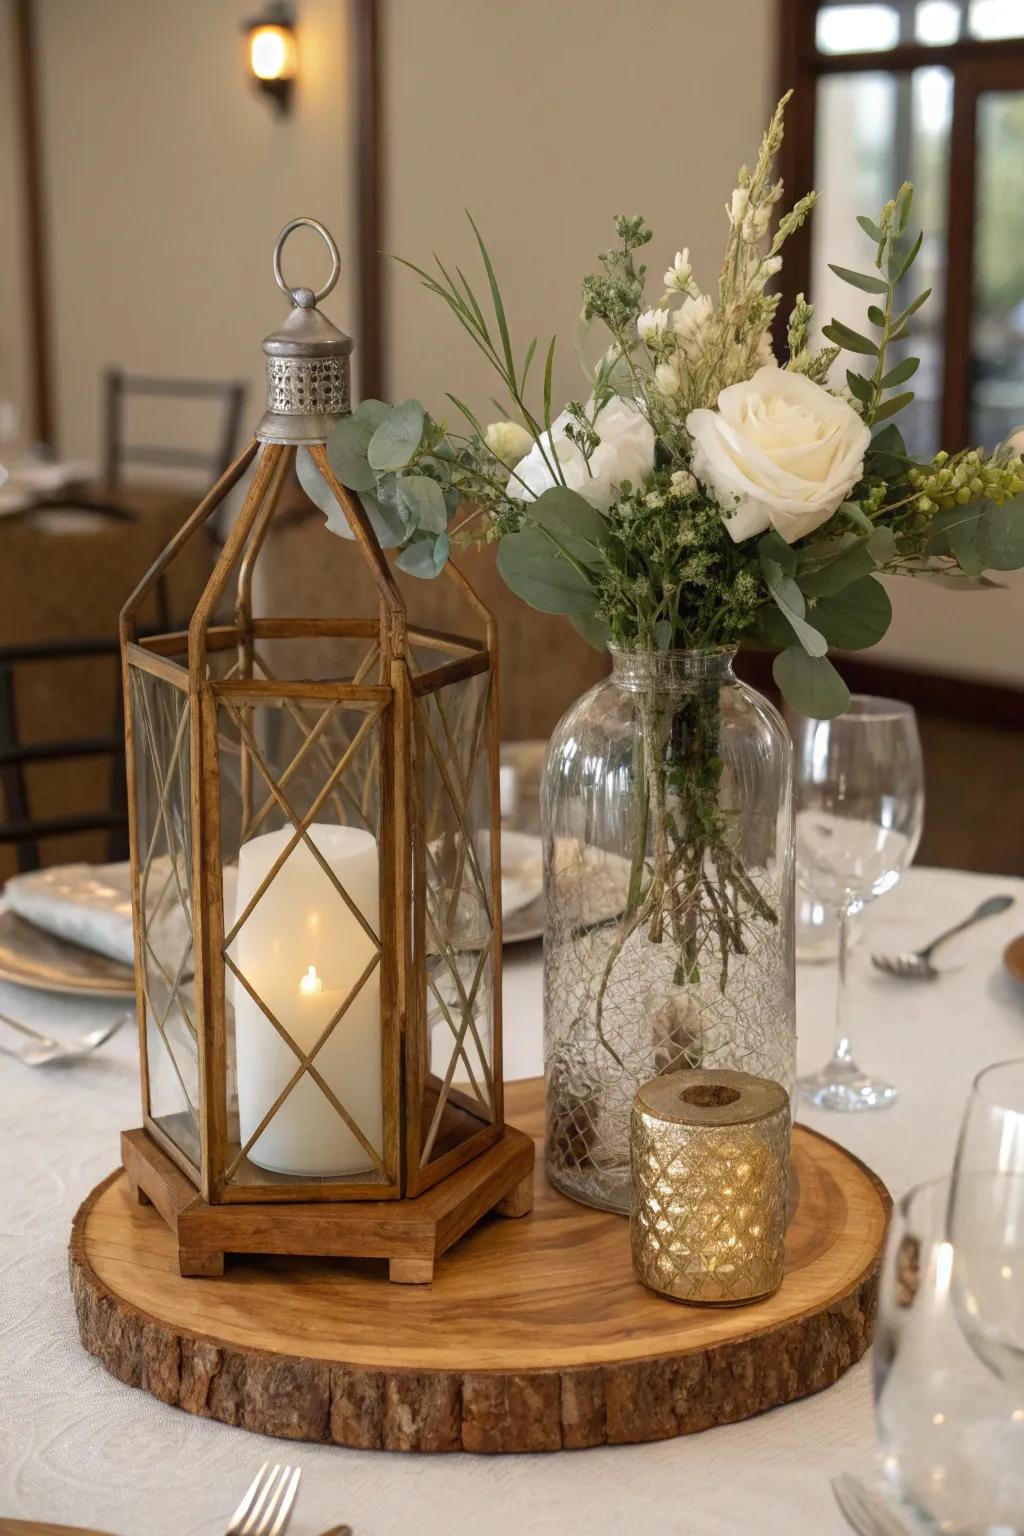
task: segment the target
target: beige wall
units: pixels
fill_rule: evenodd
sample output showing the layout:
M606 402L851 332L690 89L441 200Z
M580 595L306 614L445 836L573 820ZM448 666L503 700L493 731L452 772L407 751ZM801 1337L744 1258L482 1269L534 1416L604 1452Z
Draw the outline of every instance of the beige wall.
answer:
M461 264L475 287L487 288L463 209L469 207L490 248L504 292L520 359L534 333L542 353L552 332L560 338L555 393L561 403L584 387L573 354L580 304L580 281L614 239L613 215L642 212L655 229L649 260L654 286L679 245L690 245L699 278L713 282L727 231L724 209L738 166L755 154L774 88L774 0L522 0L499 4L467 0L384 0L387 103L387 248L426 267L434 250L446 262ZM417 394L440 412L449 389L491 417L497 380L439 301L421 290L414 275L395 267L388 276L392 394Z
M254 9L249 0L37 0L59 444L66 455L97 457L98 375L108 362L156 373L245 378L251 384L249 419L258 416L262 384L259 340L285 312L268 272L272 241L283 222L301 212L322 217L338 235L345 270L327 310L342 327L356 328L345 0L300 0L300 82L292 117L280 120L243 74L239 24ZM387 249L427 265L433 250L481 276L463 206L469 205L488 240L502 280L520 356L531 336L560 335L554 392L559 403L583 387L573 357L581 278L611 239L614 213L642 211L656 229L648 261L656 278L677 247L689 243L702 281L712 283L725 233L723 206L739 162L753 156L774 88L775 0L382 0ZM1007 593L959 596L900 582L893 631L876 654L927 668L1024 682L1024 579L1013 577ZM445 310L404 270L391 265L386 280L390 395L416 394L442 413L448 388L491 416L495 380ZM25 400L25 304L7 0L0 0L0 392ZM319 271L319 252L298 242L287 269L294 281ZM141 430L194 438L195 418L185 413Z
M20 413L25 413L29 397L27 301L23 203L23 174L17 134L18 102L16 68L13 53L13 0L0 0L0 403L14 404Z
M60 451L73 456L97 454L97 373L110 362L137 371L250 381L248 416L254 423L262 407L260 338L283 319L287 307L269 272L273 241L283 224L300 213L318 216L334 231L343 249L344 273L328 308L343 325L354 311L351 257L345 240L351 221L345 9L339 0L301 0L300 80L291 117L281 119L244 76L241 22L254 11L248 0L36 0L51 249L56 401ZM326 269L315 238L301 233L290 247L284 270L293 282L314 279ZM193 426L183 413L177 430L185 437Z

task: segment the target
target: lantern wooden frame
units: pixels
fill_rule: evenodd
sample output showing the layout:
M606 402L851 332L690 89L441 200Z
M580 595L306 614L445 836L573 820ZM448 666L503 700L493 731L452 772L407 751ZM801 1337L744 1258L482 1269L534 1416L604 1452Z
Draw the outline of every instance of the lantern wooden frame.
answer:
M253 618L253 572L297 452L291 443L252 440L197 508L127 601L121 620L144 1129L125 1133L122 1156L137 1198L154 1203L177 1233L182 1274L222 1273L225 1252L315 1253L389 1258L392 1280L429 1280L435 1258L489 1209L522 1216L531 1205L533 1143L504 1124L501 1060L501 859L490 859L490 936L482 947L460 1025L447 1018L455 1040L446 1081L430 1073L426 1047L427 843L421 794L425 755L430 753L442 778L451 772L444 749L431 736L424 700L440 700L444 688L478 676L488 679L472 749L487 761L491 849L499 848L497 650L495 621L452 562L447 574L484 624L484 641L408 626L404 600L360 501L335 479L322 442L307 448L345 518L377 589L378 619ZM260 703L280 706L304 722L303 705L321 706L321 721L343 706L366 714L345 760L364 732L377 725L380 817L380 921L377 936L381 997L383 1143L379 1154L359 1135L377 1166L373 1178L260 1179L228 1136L226 968L231 968L296 1054L300 1067L264 1124L304 1073L315 1079L354 1134L360 1132L317 1071L315 1058L358 992L359 982L314 1048L304 1053L229 959L231 933L225 917L220 819L220 716L225 710L238 729L243 826L256 826L273 798L315 856L327 870L306 832L320 802L301 817L288 801L287 772L275 778L247 725L247 715ZM170 838L164 802L182 742L188 741L191 910L181 897L192 930L198 1086L196 1155L191 1157L151 1111L147 1019L156 1015L147 981L145 891L157 835L142 847L133 677L156 679L184 696L173 756L158 794L157 812ZM250 468L254 470L243 502L186 632L139 639L135 619L149 592L185 544L211 517ZM313 637L367 640L370 652L349 681L281 682L260 662L260 642ZM479 1120L484 1094L464 1104L451 1080L460 1049L472 1077L465 1041L486 964L493 986L488 1119L432 1157L446 1119L464 1126ZM214 615L236 571L233 623L216 622ZM236 656L226 677L213 677L209 661L220 651ZM415 663L411 642L438 654L438 664L424 670ZM319 727L303 728L302 756L316 745ZM166 976L172 1002L180 1001L181 965L175 977ZM460 817L458 786L444 779L454 814ZM325 798L345 767L343 761L326 780ZM472 836L464 806L463 839ZM268 794L257 815L256 793Z

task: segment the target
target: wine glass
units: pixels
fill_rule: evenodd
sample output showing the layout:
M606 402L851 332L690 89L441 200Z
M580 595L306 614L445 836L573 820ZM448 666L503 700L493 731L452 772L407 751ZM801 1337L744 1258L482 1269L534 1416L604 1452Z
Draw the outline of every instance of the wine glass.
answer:
M855 694L847 712L829 721L798 717L791 724L794 739L797 877L802 889L836 911L838 922L838 973L836 1043L833 1057L820 1072L800 1080L801 1091L816 1107L847 1111L874 1109L893 1103L897 1089L861 1071L853 1058L848 1021L847 961L850 918L870 901L893 888L912 859L920 839L924 804L923 771L915 714L909 704Z
M948 1217L950 1239L963 1259L958 1265L953 1293L962 1332L977 1355L996 1375L1016 1389L1024 1416L1024 1058L991 1065L976 1076L966 1108L955 1159Z
M964 1336L956 1294L971 1256L948 1239L948 1217L953 1181L947 1178L919 1186L901 1200L893 1212L881 1274L873 1365L876 1420L885 1476L892 1493L929 1529L961 1536L1024 1536L1024 1400L1019 1390L987 1368Z

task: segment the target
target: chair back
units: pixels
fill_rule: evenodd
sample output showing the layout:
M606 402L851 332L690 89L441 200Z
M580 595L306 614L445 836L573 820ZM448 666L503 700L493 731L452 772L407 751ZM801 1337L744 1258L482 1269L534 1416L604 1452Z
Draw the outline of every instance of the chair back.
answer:
M115 638L75 639L0 647L0 853L12 849L17 872L39 869L44 861L43 840L96 833L86 851L90 857L110 861L127 858L128 847L119 648ZM93 674L91 682L109 695L108 728L86 735L26 739L19 700L30 695L36 702L43 690L56 704L69 689L80 689L86 672ZM86 793L71 793L70 776L56 766L88 759L108 763L106 774L98 778L95 766L74 775L74 783ZM95 669L78 665L94 658L107 661L103 678L95 678ZM55 809L57 803L74 809ZM1 864L10 865L9 854ZM32 809L41 800L42 809Z
M115 487L121 483L122 469L128 463L163 468L196 469L208 480L219 479L235 457L247 385L237 382L155 377L129 374L118 368L109 368L105 375L104 404L104 476L108 486ZM125 428L125 405L130 396L141 397L159 397L181 401L208 400L222 411L220 428L213 448L200 449L127 442Z

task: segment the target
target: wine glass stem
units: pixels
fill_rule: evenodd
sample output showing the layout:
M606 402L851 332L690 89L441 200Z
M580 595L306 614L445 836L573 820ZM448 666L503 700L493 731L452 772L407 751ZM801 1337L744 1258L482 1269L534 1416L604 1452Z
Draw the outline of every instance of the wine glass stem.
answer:
M847 980L848 944L850 913L848 906L843 905L838 912L838 966L836 1012L836 1040L834 1054L836 1060L848 1064L853 1062L848 1030L848 987Z

